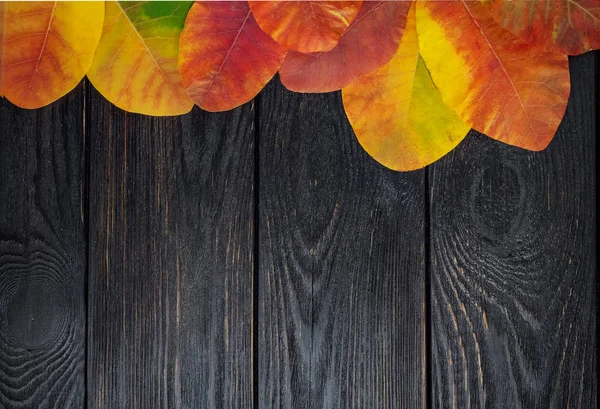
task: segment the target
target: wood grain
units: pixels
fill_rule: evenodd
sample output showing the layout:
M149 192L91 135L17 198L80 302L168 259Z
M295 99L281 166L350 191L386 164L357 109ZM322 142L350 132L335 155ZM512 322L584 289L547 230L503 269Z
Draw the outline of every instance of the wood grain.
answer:
M258 324L260 408L419 408L425 405L424 224L424 171L402 174L385 169L370 158L357 143L343 111L340 94L295 94L284 90L278 79L274 79L258 98L260 167L259 190L259 297Z
M598 388L597 366L596 155L599 99L598 52L571 59L573 91L566 117L549 149L539 153L527 152L473 133L451 154L425 171L397 174L378 165L358 145L344 115L339 93L312 95L288 93L275 78L257 100L257 114L252 103L228 113L210 114L197 109L183 117L157 118L127 114L112 106L86 84L50 106L36 111L21 110L0 99L0 408L21 409L38 408L424 408L428 397L433 408L596 408ZM431 292L431 356L426 353L427 292Z
M85 138L83 132L83 88L81 84L67 96L49 106L33 111L17 108L4 99L0 99L0 408L20 409L41 408L81 408L84 404L85 382L85 299L86 255L84 222L85 216Z
M567 113L554 140L545 151L538 153L528 152L496 142L484 136L472 134L454 152L431 167L431 224L432 380L433 408L595 408L597 403L597 304L595 175L597 120L595 86L595 55L589 54L571 59L572 91Z
M104 100L97 92L93 91L90 103L94 108L89 120L91 144L89 331L88 408L247 408L252 406L252 351L253 173L254 115L251 104L223 114L209 114L196 109L186 116L157 118L124 113Z

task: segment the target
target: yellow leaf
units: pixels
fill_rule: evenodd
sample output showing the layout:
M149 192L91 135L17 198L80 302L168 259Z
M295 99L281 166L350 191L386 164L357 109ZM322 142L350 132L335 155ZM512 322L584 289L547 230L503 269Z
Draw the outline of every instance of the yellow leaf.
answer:
M453 111L446 106L432 81L419 53L413 6L409 14L406 27L397 52L390 62L372 73L362 76L355 82L342 90L343 102L349 120L362 147L376 160L390 169L401 171L409 171L424 167L439 159L459 144L471 128L462 122Z
M104 2L43 2L0 2L0 89L0 94L19 107L33 109L47 105L69 92L81 81L91 65L96 47L100 38L104 15Z
M88 74L90 81L102 95L118 107L127 111L156 116L177 115L189 112L193 105L182 82L178 67L179 36L184 24L187 13L193 2L119 2L107 1L105 22L102 36L91 68Z

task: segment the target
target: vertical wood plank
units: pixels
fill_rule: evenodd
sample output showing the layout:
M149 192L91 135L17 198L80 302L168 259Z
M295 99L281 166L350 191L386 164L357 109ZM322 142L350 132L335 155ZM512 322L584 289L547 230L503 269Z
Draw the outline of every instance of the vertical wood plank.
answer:
M261 94L259 101L259 148L260 154L259 213L259 395L261 408L419 408L425 405L424 224L424 171L402 174L385 169L369 157L358 145L343 111L340 94L301 95L287 92L275 78Z
M84 405L85 379L85 282L86 278L85 213L85 138L83 132L83 88L81 84L75 90L51 105L34 111L18 108L4 99L0 99L0 408L22 409L39 408L80 408Z
M107 102L93 90L91 101L93 108L89 120L91 144L89 339L89 387L88 408L247 408L252 406L252 373L251 356L253 232L253 161L254 115L251 104L224 114L209 114L196 109L186 116L157 118L124 113Z
M440 408L595 408L597 401L596 345L597 283L596 269L595 156L597 109L594 81L595 75L595 55L589 54L571 59L572 91L567 113L554 140L544 152L532 153L499 143L480 135L469 136L456 151L431 167L432 267L432 364L433 406Z

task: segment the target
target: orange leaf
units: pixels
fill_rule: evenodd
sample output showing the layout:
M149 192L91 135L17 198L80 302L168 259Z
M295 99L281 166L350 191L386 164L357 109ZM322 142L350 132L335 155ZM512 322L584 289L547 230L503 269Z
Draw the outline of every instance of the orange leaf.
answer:
M180 40L179 68L191 99L202 108L208 111L222 111L232 109L252 99L276 73L285 57L286 51L258 27L251 13L247 2L196 2L190 10Z
M503 142L532 150L543 150L552 139L564 114L570 90L568 58L557 53L545 51L530 45L499 26L479 2L459 0L450 2L422 1L417 3L417 25L421 54L445 103L456 111L461 119L475 129Z
M600 0L486 0L488 7L496 21L522 39L533 45L544 47L549 50L571 55L581 54L593 49L600 49Z
M0 93L17 106L32 109L47 105L66 94L80 82L91 65L96 47L101 36L104 14L104 2L62 2L0 2L1 13L0 30L2 41L0 45Z
M303 53L330 51L337 45L343 34L357 15L363 0L358 1L250 1L250 6L260 28L284 47Z
M289 52L280 70L281 81L290 90L300 92L327 92L341 89L362 75L369 73L386 64L394 55L398 47L406 22L406 17L411 5L410 1L365 1L359 13L334 49L327 52L305 54L293 51Z

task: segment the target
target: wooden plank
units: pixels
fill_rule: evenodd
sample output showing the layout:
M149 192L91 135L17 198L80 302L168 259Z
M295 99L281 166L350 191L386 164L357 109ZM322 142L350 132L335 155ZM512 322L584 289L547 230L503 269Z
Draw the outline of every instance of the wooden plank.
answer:
M254 114L250 105L222 114L210 114L196 109L186 116L158 118L125 113L110 104L93 90L90 103L95 107L89 120L91 143L90 242L88 408L244 408L252 406L251 357L253 230L253 163Z
M86 322L85 299L86 261L85 228L85 138L83 132L83 88L81 84L67 96L49 106L34 111L18 108L4 99L0 99L0 407L13 409L26 408L80 408L84 405L85 382L85 328Z
M554 140L544 152L533 153L499 143L480 135L471 135L450 155L431 167L432 323L432 378L433 408L595 408L597 401L596 345L597 283L596 269L595 156L597 109L594 83L595 57L592 53L571 60L572 92L566 116Z
M261 408L423 408L425 403L424 220L424 171L402 174L385 169L369 157L357 143L343 111L340 94L296 94L287 92L275 78L259 98L259 140L260 162L259 192L259 340L259 395Z

